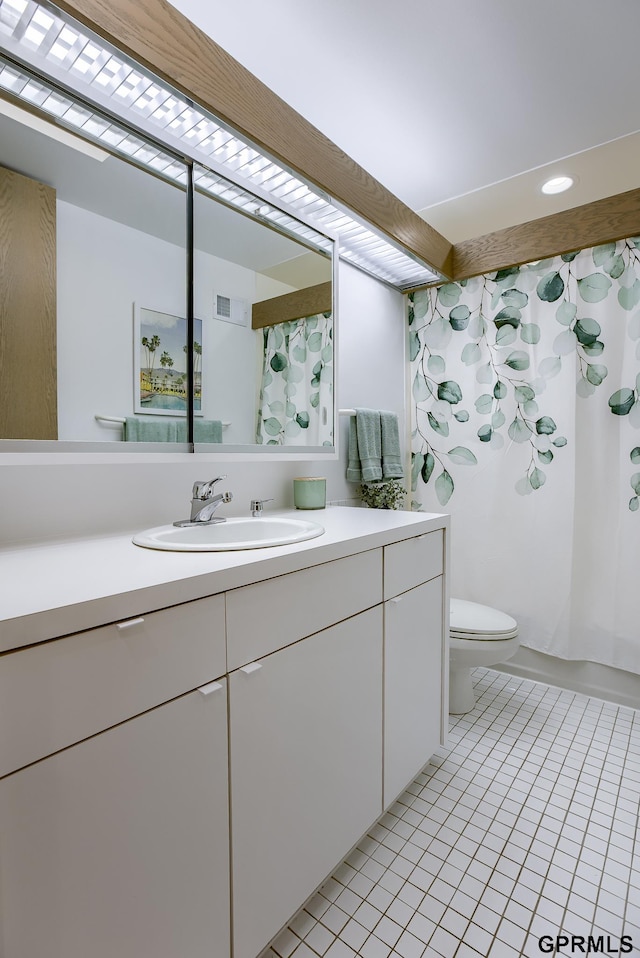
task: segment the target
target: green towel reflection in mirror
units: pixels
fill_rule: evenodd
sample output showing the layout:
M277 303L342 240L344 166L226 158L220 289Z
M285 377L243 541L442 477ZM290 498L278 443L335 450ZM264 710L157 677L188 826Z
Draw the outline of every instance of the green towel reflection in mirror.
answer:
M174 442L183 443L187 442L187 420L162 420L140 419L136 417L127 417L124 424L124 440L128 442ZM218 420L207 420L195 419L194 424L194 441L204 443L222 443L222 422Z

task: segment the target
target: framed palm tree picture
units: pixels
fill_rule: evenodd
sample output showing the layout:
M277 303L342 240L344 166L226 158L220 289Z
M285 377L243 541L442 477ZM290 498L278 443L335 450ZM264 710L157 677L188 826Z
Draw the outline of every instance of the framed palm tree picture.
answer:
M187 322L185 318L134 304L134 413L178 416L187 414ZM193 365L194 373L194 413L202 416L202 320L194 319Z

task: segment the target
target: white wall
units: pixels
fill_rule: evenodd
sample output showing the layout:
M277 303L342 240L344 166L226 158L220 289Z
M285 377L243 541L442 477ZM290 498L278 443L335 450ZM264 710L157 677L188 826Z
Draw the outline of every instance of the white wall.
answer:
M338 408L366 407L389 410L398 413L403 453L407 447L407 416L405 386L405 358L406 324L404 296L347 264L341 263L339 278L339 350L337 362ZM358 498L358 486L345 480L349 419L345 416L338 416L337 428L340 461L331 472L330 499L339 500Z
M262 331L251 329L251 304L262 299L290 292L292 287L220 258L196 250L194 262L194 312L196 317L203 319L203 416L208 419L218 419L231 424L223 431L223 442L245 444L255 442L259 387L260 360L262 355ZM215 293L247 301L246 326L241 326L211 318Z
M357 487L345 481L347 420L343 418L340 424L340 459L297 462L231 461L213 464L188 455L180 462L110 463L75 464L62 458L58 463L11 464L0 461L0 539L5 542L132 531L180 518L188 512L191 487L194 481L225 472L229 478L223 485L234 493L234 501L225 509L229 515L247 514L250 498L274 498L273 507L293 507L292 477L302 475L326 475L328 500L333 501L357 497ZM366 406L391 409L404 416L404 297L347 265L340 263L338 335L337 392L339 406Z
M112 440L121 438L121 430L95 423L94 415L127 416L133 414L134 376L133 304L181 316L185 316L185 252L178 247L64 202L57 203L58 313L58 394L59 438L76 440Z
M177 243L170 243L59 200L57 207L58 302L58 406L60 439L110 441L122 439L122 428L96 423L95 414L124 417L133 415L135 350L133 331L134 304L178 316L185 316L185 250ZM250 327L250 304L260 298L290 291L290 287L264 277L257 295L257 274L252 270L198 251L195 258L195 315L203 320L203 416L230 422L223 439L230 443L245 443L254 441L257 403L256 367L262 337ZM248 326L241 327L213 319L213 292L249 302Z

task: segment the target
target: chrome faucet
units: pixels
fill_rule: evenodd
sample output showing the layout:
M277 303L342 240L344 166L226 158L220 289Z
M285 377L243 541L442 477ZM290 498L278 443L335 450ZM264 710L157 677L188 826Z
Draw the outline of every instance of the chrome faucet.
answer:
M208 481L196 481L193 486L191 505L191 514L189 519L181 520L174 522L174 526L182 527L207 523L217 523L226 521L224 517L215 517L214 513L220 504L232 501L233 497L231 491L213 495L213 489L216 483L227 477L223 475Z

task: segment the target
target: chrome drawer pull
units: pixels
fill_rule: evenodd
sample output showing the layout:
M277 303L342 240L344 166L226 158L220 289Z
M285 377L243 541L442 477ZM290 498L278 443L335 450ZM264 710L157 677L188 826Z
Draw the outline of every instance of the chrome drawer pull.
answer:
M214 692L220 690L224 686L219 682L213 681L197 689L203 696L207 696Z
M242 670L246 674L250 674L262 668L261 663L253 662L239 668L241 672Z
M116 622L116 627L120 632L138 625L144 623L144 617L138 617L132 619L117 623Z

